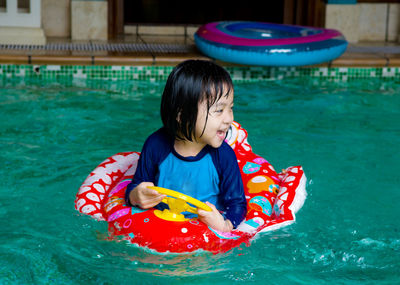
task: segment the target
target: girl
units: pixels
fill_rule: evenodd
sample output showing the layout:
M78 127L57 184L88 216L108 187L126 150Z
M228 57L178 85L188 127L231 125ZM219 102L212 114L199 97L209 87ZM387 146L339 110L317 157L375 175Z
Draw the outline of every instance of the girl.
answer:
M226 232L230 231L242 221L246 213L246 202L240 172L234 152L224 140L233 120L233 86L231 78L225 69L209 61L195 60L188 60L175 67L169 76L162 96L161 107L161 115L163 127L151 135L146 141L143 147L134 178L127 188L125 198L128 205L140 207L146 209L155 206L159 207L164 203L158 204L166 196L146 187L155 185L179 191L206 203L212 208L212 212L198 210L199 219L215 230Z

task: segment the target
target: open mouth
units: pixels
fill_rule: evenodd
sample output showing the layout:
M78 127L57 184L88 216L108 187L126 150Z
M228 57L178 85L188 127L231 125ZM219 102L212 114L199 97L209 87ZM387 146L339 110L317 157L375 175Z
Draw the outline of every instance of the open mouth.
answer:
M220 138L222 140L224 140L226 136L227 132L228 131L224 131L221 130L217 131L217 133L218 138Z

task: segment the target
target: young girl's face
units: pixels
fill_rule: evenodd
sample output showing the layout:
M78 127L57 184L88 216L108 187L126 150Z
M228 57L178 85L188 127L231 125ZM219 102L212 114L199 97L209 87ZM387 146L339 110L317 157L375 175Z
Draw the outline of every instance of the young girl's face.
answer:
M198 110L198 114L196 124L195 136L197 143L204 145L209 145L215 148L220 147L223 142L230 127L233 121L233 102L234 96L232 88L231 91L227 96L222 96L218 101L213 104L209 110L207 110L207 102L205 101L199 103ZM208 118L206 117L208 112Z

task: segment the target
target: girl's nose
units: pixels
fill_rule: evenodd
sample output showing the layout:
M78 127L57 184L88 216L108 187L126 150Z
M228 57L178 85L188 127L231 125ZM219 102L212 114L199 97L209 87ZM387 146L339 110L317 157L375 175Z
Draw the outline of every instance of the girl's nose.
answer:
M229 110L224 117L224 123L229 124L229 125L232 124L233 120L234 120L233 111L231 110Z

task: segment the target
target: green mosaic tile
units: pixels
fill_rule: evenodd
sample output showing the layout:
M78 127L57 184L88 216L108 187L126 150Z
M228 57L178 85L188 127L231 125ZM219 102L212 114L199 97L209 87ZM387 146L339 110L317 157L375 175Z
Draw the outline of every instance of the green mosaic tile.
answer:
M40 66L30 65L12 65L4 64L0 66L0 78L24 77L29 78L42 78L48 80L57 80L61 78L70 79L92 79L111 80L115 81L122 80L138 80L165 81L173 68L172 66L77 66L55 65ZM400 80L400 67L370 68L357 68L339 67L335 68L321 67L310 68L302 67L250 67L242 66L240 67L226 67L235 82L247 82L264 80L268 80L303 77L332 81L351 81L361 79L375 78L385 80Z

